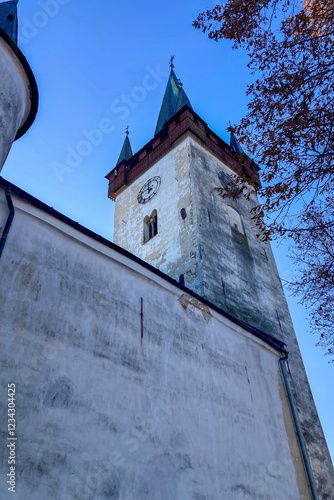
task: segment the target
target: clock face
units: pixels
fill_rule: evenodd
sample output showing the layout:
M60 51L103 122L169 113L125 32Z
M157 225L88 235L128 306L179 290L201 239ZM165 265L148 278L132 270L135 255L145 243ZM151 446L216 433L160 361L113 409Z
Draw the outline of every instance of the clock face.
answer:
M153 197L157 192L159 188L161 183L161 179L158 175L154 177L150 178L144 185L141 189L138 195L137 199L138 203L144 204L151 200Z
M224 189L230 193L232 195L233 195L237 188L235 181L232 176L227 173L223 171L222 171L218 173L218 175L219 179ZM240 196L239 194L236 198L237 198L241 197Z

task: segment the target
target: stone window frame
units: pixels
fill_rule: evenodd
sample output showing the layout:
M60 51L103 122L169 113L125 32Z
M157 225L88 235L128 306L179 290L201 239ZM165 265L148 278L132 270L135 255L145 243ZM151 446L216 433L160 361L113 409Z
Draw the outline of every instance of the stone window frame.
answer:
M157 211L158 210L154 209L151 214L150 216L145 216L143 224L143 242L144 244L151 240L153 238L158 234L158 218Z

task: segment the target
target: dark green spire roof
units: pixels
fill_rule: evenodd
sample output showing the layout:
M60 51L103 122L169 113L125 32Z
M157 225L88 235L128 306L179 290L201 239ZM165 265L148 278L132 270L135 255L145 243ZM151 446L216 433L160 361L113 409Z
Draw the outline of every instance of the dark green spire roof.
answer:
M242 154L244 152L236 137L233 132L231 132L230 137L230 145L234 152L238 154Z
M126 136L124 140L123 146L119 156L118 160L116 164L117 165L123 161L124 160L129 160L133 155L133 154L130 142L129 137L128 138L129 132L127 128L126 132Z
M0 4L0 28L17 44L18 31L17 10L17 6L18 0L14 0L12 1L8 1Z
M159 115L156 127L155 134L157 134L163 127L166 122L171 118L186 104L190 107L192 107L188 98L181 84L178 80L173 69L175 67L171 63L171 70L165 93Z

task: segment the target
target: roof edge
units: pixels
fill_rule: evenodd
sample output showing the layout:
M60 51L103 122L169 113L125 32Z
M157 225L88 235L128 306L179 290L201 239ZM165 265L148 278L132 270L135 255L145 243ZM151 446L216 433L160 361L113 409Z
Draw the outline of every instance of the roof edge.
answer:
M176 287L214 310L237 325L240 326L278 351L286 353L285 344L279 340L226 312L214 304L178 282L172 278L126 250L71 219L18 187L0 176L0 188L6 190L10 189L11 194L35 207L40 209L82 233L135 262Z
M111 170L105 177L109 181L108 190L108 197L115 201L117 196L118 191L126 185L130 185L137 177L147 170L157 161L171 150L175 141L189 131L200 140L205 147L220 160L227 164L238 176L247 180L256 190L261 184L257 167L254 161L245 154L241 155L236 155L230 145L208 127L207 123L191 108L186 104L171 118L166 122L165 127L140 149L134 153L130 160L122 162ZM242 156L242 161L238 157Z

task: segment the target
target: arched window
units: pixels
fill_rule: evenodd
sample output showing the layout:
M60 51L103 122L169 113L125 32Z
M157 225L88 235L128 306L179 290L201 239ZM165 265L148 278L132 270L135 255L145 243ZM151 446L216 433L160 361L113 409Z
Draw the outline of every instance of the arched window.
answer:
M150 216L145 216L144 221L143 242L145 243L157 235L158 231L158 228L157 211L155 210L154 209Z
M244 231L242 221L238 211L229 205L227 206L230 223L232 228L236 230L242 234L244 234Z

